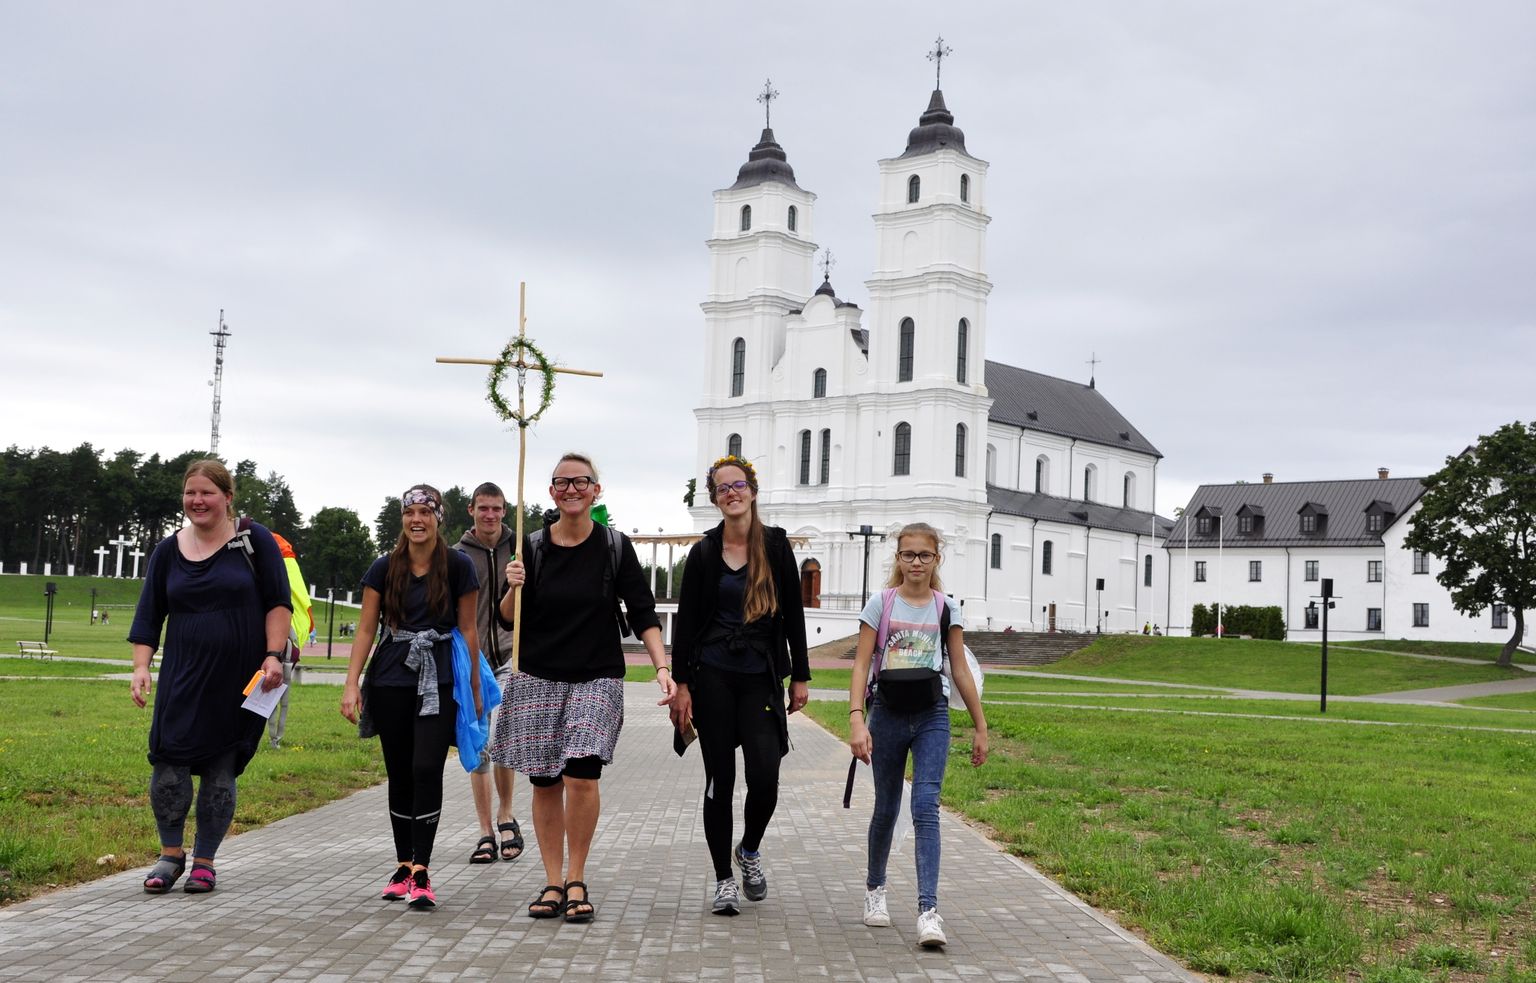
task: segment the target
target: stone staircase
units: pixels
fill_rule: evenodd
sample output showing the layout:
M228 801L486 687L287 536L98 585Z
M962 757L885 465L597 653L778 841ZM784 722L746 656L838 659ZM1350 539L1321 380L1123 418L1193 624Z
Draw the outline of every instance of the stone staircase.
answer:
M1091 644L1097 636L1091 633L1065 632L994 632L966 631L965 641L983 666L1015 667L1044 665L1055 662L1078 650Z

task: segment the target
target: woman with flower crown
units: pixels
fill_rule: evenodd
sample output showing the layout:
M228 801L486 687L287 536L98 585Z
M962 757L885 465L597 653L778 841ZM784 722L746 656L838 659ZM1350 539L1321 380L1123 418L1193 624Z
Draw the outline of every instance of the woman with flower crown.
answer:
M767 879L758 848L777 804L780 760L788 750L787 714L799 711L808 700L809 667L798 567L784 530L761 523L757 508L758 480L751 462L730 455L712 464L705 477L709 500L721 511L722 521L691 549L686 561L673 637L673 674L678 688L670 713L679 732L695 727L705 768L703 823L716 877L713 913L727 916L739 913L741 893L754 902L767 896ZM742 838L732 848L736 747L742 748L746 785ZM740 891L732 871L732 860L743 872ZM785 676L790 678L786 707Z

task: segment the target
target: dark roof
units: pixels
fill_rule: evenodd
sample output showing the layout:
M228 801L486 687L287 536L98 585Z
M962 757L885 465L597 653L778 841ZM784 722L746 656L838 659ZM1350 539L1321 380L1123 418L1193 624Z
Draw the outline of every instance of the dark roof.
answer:
M941 89L934 89L927 110L920 116L919 125L910 131L905 151L897 159L917 156L947 147L968 154L965 146L963 131L954 125L954 116L947 110Z
M1105 446L1126 448L1161 458L1161 453L1143 436L1093 387L988 360L985 364L985 384L993 401L989 416L991 420L1019 426L1029 430L1088 440Z
M1188 524L1190 548L1217 548L1219 524L1213 524L1211 533L1201 536L1191 518L1203 510L1233 513L1244 507L1263 509L1264 523L1250 535L1238 534L1236 524L1221 523L1222 542L1226 547L1262 546L1380 545L1383 534L1367 531L1366 512L1373 508L1393 514L1394 520L1403 516L1425 491L1421 478L1369 478L1352 480L1215 485L1200 485L1169 536L1169 548L1182 548ZM1299 514L1310 504L1312 513L1327 517L1316 534L1301 534Z
M1172 520L1147 512L1058 497L1036 492L1024 492L988 484L987 491L989 505L999 513L1128 533L1152 534L1155 526L1156 534L1165 537L1173 525Z
M748 161L739 169L737 181L727 190L736 190L774 181L785 184L798 190L792 167L787 162L787 155L775 139L771 128L763 128L759 143L750 151Z
M856 304L839 299L835 293L834 289L830 283L829 274L824 277L824 283L815 291L815 295L820 296L826 296L832 299L835 307L840 308L851 307L858 308Z

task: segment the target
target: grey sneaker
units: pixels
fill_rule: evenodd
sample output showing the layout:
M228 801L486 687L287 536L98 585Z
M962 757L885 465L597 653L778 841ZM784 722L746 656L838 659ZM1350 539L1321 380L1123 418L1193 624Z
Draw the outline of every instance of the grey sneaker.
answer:
M864 906L863 924L870 927L889 927L891 923L886 900L886 888L883 886L866 890Z
M760 857L746 857L739 843L733 851L733 859L742 872L742 890L748 900L755 902L761 901L767 896L768 886L766 876L763 869Z
M942 918L935 909L929 909L920 913L917 923L918 937L918 944L922 947L932 949L943 948L947 943L947 938L944 931Z
M725 916L734 916L738 914L740 905L740 897L734 877L717 881L712 909L713 914Z

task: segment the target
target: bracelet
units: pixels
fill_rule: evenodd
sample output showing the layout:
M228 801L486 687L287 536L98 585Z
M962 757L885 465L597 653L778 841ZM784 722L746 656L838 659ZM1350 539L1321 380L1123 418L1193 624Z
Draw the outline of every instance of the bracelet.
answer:
M856 707L849 710L850 717L852 713L857 712L862 714L866 714L864 708L860 707Z
M664 665L656 667L656 672L658 676L661 671L671 671L669 666Z

